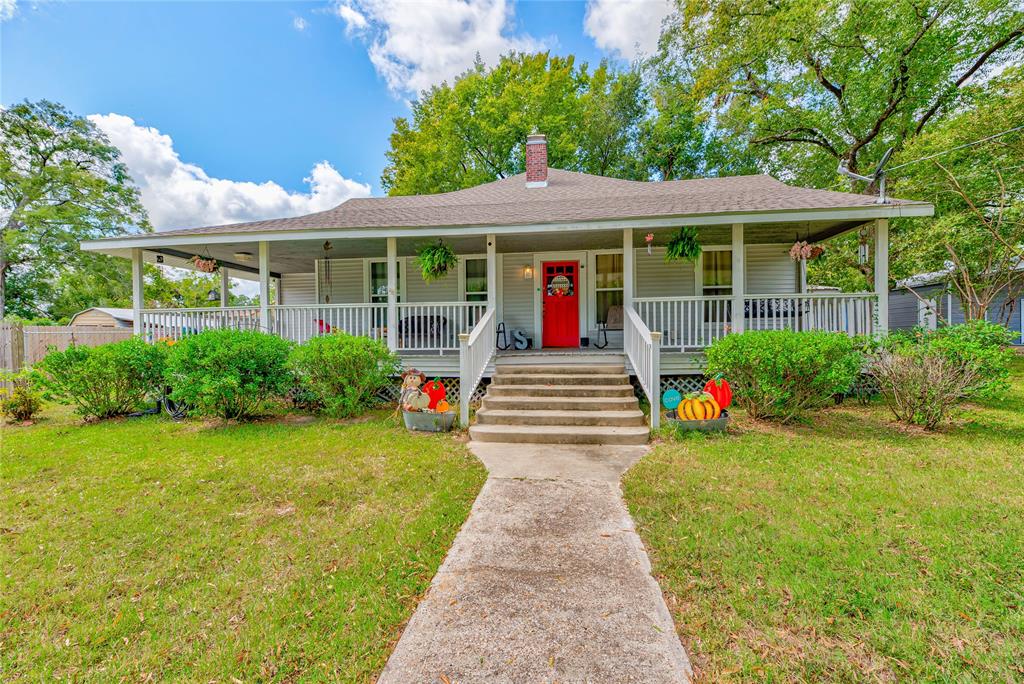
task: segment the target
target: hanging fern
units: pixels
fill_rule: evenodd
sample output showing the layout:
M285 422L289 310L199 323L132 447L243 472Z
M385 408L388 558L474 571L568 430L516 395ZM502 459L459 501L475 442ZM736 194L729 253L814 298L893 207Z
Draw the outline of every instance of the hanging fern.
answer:
M417 251L417 263L420 267L423 279L427 283L443 278L452 269L458 267L458 257L451 247L439 240L436 244L425 245Z
M692 227L681 227L678 234L669 240L666 245L665 261L669 262L684 259L695 262L701 253L701 247L697 239L696 229Z

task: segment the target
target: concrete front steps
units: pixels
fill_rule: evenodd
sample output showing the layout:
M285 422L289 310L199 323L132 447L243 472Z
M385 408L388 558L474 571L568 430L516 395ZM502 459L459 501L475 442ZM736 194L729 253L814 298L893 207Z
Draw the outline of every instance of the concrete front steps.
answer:
M648 442L649 430L623 363L608 362L606 357L592 364L577 358L570 363L497 362L495 374L469 431L472 439L480 442L638 445Z

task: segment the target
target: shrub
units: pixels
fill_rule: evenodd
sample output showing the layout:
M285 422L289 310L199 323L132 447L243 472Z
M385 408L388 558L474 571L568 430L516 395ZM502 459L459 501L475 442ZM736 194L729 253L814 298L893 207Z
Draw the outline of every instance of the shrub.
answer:
M877 382L884 400L899 421L933 429L946 419L959 402L968 399L989 399L1001 397L1008 390L1009 365L1012 354L1007 345L1015 336L1004 327L983 321L976 321L965 324L940 328L934 331L917 330L910 334L894 334L885 341L880 352L871 364L870 371Z
M184 337L170 348L164 377L170 388L171 399L187 407L187 412L192 415L215 416L227 419L244 419L259 415L270 398L284 395L293 386L293 378L287 366L291 343L277 336L255 331L211 330Z
M370 408L380 390L392 383L401 366L400 361L382 341L340 333L311 339L291 352L290 364L303 388L308 391L326 414L337 417L346 417L356 415Z
M750 417L789 422L806 410L829 403L834 395L848 391L854 382L862 366L863 356L857 349L855 341L844 334L821 332L765 331L752 331L726 336L715 342L706 352L708 375L723 375L734 387L734 402L746 410Z
M87 419L100 419L127 414L136 410L149 399L159 396L166 354L166 346L148 344L140 338L131 339L95 347L72 346L63 351L52 351L34 366L33 380L44 390L43 397L74 407L77 413Z
M42 408L41 397L31 383L29 374L23 371L19 373L7 373L3 379L9 380L12 386L9 390L0 390L0 412L9 422L21 422L30 421Z

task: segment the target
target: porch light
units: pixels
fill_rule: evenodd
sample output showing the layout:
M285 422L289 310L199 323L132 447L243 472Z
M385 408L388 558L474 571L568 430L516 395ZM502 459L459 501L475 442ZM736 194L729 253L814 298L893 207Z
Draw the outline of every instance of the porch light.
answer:
M523 278L529 280L533 278L533 270L532 266L525 266L523 270Z

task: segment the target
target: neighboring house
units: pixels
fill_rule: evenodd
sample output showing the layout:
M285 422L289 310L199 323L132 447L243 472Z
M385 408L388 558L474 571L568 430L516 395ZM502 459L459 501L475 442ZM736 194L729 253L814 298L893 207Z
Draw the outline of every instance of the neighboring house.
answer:
M825 329L854 334L884 332L888 318L888 219L933 214L931 204L893 199L879 205L872 196L792 187L765 175L662 182L636 182L548 168L546 137L534 134L526 143L526 173L464 190L434 195L352 199L333 209L303 216L84 241L83 249L132 259L136 330L150 338L171 337L210 327L245 327L254 316L260 328L297 341L339 330L386 340L407 362L434 376L461 377L464 400L492 370L498 342L530 339L535 350L617 349L656 406L663 377L673 382L701 371L704 348L728 332L750 329ZM261 295L258 307L145 310L142 299L142 263L147 260L188 266L193 255L218 259L222 275L257 279ZM874 233L875 291L862 293L802 292L798 266L787 253L795 240L821 241L868 225ZM441 281L425 283L414 260L418 247L441 239L460 255L458 268ZM664 261L665 244L683 226L695 227L704 251L696 263ZM269 280L277 279L279 301L269 301Z
M918 327L933 329L943 324L954 325L966 322L965 313L959 298L948 282L949 271L941 271L919 274L898 282L889 295L889 328L895 330L908 330ZM1024 321L1022 317L1024 297L1013 303L1011 316L1007 327L1018 335L1012 344L1024 346ZM1006 300L1006 292L995 299L989 309L988 320L1002 320L1000 313ZM1024 272L1024 265L1019 268Z
M74 327L99 327L122 328L132 328L135 320L133 309L127 308L92 307L77 313L71 318L68 325Z

